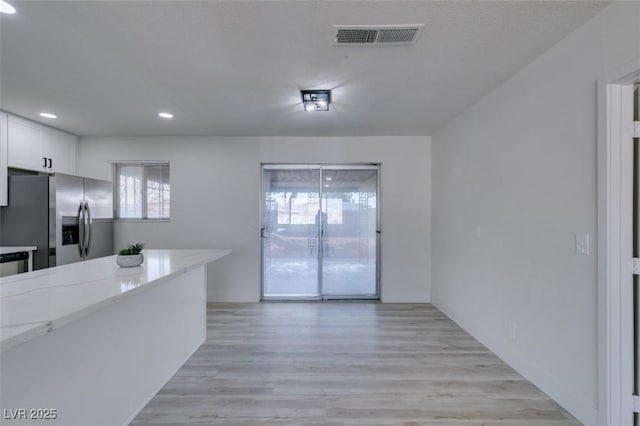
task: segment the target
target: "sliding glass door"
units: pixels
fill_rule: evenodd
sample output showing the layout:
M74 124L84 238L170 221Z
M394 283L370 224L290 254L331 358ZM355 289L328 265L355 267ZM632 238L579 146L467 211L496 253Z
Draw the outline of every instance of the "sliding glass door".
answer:
M309 299L378 298L378 254L379 248L378 165L264 165L262 177L262 282L263 299Z
M350 168L323 168L322 208L324 217L322 238L323 242L322 259L322 293L327 297L340 297L359 296L374 297L377 293L377 202L378 168Z
M263 298L319 298L318 276L319 272L318 255L313 246L317 237L318 229L315 218L320 207L319 168L314 169L291 166L284 168L263 166L262 237L263 277Z

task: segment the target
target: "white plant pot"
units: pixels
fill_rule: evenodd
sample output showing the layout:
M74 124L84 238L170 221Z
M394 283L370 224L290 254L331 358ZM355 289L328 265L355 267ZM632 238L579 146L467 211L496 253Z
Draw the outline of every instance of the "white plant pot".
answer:
M139 266L143 263L144 259L143 253L136 255L117 255L116 260L117 264L121 267L134 267Z

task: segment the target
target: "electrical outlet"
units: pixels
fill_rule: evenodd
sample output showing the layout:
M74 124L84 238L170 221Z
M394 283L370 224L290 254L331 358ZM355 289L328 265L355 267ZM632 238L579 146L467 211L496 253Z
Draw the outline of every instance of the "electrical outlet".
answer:
M575 253L581 255L589 255L590 251L590 247L589 234L575 234Z

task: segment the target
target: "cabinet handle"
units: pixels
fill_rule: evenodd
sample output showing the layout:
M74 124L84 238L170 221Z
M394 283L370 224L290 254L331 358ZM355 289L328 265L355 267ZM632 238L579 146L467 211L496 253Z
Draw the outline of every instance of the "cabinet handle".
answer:
M52 160L50 157L48 160L48 168L51 169L52 167Z
M47 159L46 157L42 157L43 159L43 165L42 167L46 168L47 166Z

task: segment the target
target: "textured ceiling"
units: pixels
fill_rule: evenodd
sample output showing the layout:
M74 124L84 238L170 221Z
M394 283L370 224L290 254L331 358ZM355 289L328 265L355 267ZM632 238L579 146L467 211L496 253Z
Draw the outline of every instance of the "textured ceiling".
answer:
M211 135L282 136L428 135L545 51L606 6L605 2L573 1L320 1L14 1L18 14L0 18L0 108L41 122L39 111L53 111L60 117L51 125L81 135ZM423 23L427 25L417 45L398 47L338 47L332 45L332 24L402 24ZM333 89L331 112L305 113L301 105L299 89ZM174 120L164 121L155 116L162 109L176 114Z

